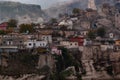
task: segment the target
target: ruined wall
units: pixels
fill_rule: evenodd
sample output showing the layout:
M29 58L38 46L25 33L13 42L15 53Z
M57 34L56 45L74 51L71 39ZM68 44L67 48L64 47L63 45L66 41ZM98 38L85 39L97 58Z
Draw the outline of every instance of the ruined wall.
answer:
M41 54L39 55L38 68L41 68L45 66L46 65L50 67L52 70L54 67L54 59L52 55L50 54Z

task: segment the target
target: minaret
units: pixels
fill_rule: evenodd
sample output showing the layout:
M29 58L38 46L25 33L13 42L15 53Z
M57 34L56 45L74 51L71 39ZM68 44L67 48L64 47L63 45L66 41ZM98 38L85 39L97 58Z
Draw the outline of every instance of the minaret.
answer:
M90 9L97 10L95 3L95 0L88 0L88 8Z

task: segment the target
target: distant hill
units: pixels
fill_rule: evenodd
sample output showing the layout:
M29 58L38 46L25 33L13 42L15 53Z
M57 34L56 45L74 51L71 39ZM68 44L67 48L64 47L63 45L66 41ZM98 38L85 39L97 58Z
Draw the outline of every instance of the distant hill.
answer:
M39 5L25 4L24 4L17 2L4 1L0 1L0 20L3 20L11 18L15 18L19 16L20 17L21 16L25 16L26 15L30 17L30 18L34 18L41 17L45 16L44 12L41 10L41 6Z
M69 3L70 2L68 2L61 4L59 3L53 6L48 9L44 10L46 14L50 17L56 17L60 14L63 13L61 14L66 13L72 13L70 12L74 9L72 8L81 8L85 9L87 6L87 1L89 0L75 0ZM60 4L60 5L59 6L59 4Z
M59 5L59 3L50 8L46 10L45 11L46 14L48 14L48 16L52 17L56 17L61 13L69 13L74 9L72 8L77 8L86 9L88 6L88 0L73 0L69 1L71 2L67 1L64 3L63 1L63 4ZM117 0L95 0L96 7L98 8L101 4L106 3L114 4L116 1Z

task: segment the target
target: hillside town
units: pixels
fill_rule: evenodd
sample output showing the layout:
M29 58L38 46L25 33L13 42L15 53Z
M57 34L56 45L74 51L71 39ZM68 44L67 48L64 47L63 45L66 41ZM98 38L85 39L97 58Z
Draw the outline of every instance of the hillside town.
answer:
M38 20L32 22L28 16L25 16L19 20L13 19L3 22L0 23L0 80L120 80L120 4L119 0L115 5L113 5L106 3L102 4L99 8L97 8L94 2L94 0L89 0L88 8L85 10L77 8L73 8L72 14L68 14L66 13L60 14L58 18L51 18L50 20L46 20L42 18L38 18Z

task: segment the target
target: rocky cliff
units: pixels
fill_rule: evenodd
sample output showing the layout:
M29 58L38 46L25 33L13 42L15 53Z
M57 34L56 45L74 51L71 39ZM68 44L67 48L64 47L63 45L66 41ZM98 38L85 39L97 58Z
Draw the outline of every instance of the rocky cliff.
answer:
M10 18L15 18L19 16L20 17L21 16L25 16L26 15L32 18L43 17L44 16L44 12L41 10L41 6L39 5L25 4L24 4L17 2L2 1L0 1L0 20L2 20Z

